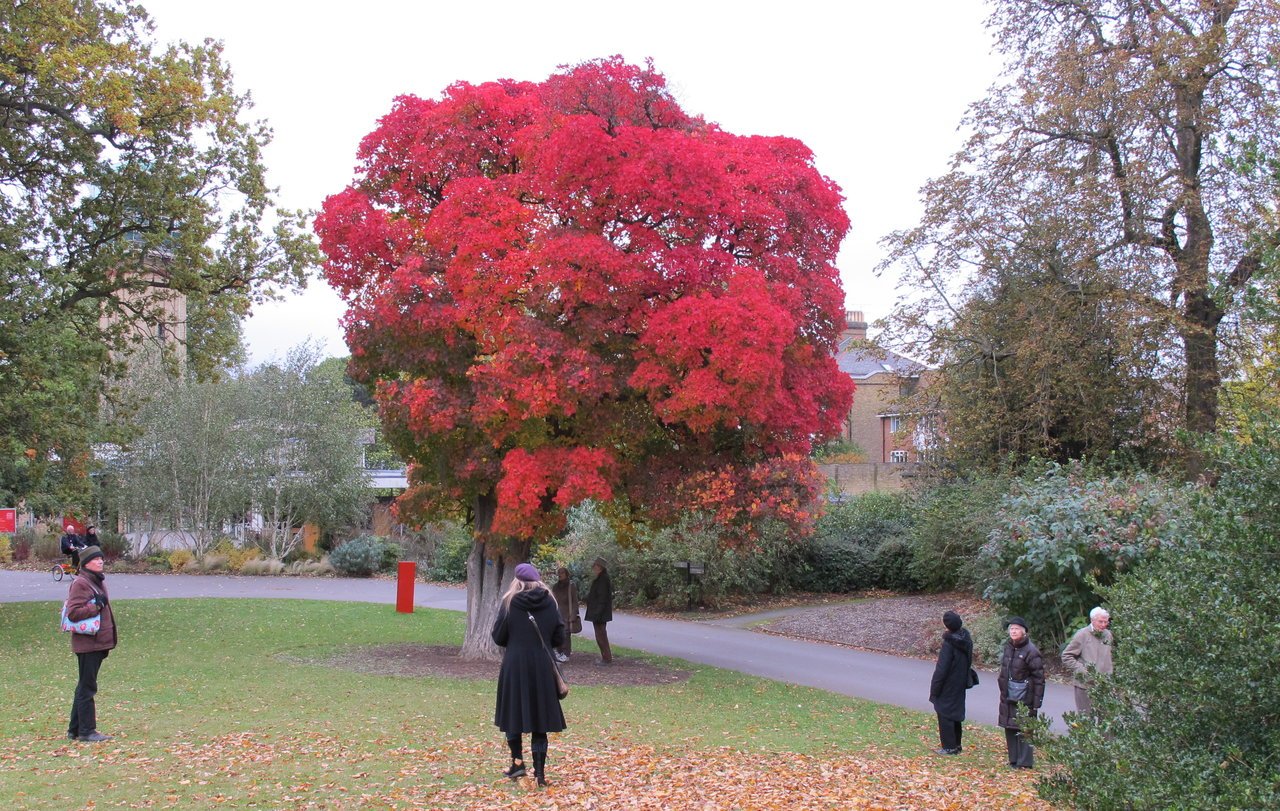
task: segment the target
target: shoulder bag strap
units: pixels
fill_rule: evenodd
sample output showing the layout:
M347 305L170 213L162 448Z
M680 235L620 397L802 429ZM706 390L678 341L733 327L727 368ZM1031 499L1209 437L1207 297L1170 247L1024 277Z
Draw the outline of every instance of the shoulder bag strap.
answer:
M539 627L532 613L526 612L526 615L533 626L541 644L558 676L563 680L563 675L559 666L547 645L542 635Z

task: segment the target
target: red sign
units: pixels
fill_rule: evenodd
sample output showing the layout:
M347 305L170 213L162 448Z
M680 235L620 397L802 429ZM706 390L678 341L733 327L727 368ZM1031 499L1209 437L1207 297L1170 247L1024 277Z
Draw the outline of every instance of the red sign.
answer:
M86 529L85 525L75 518L68 515L64 515L61 524L61 528L64 533L68 528L78 535L84 535Z
M8 508L2 508L0 511L0 533L15 533L17 528L16 525L16 509Z

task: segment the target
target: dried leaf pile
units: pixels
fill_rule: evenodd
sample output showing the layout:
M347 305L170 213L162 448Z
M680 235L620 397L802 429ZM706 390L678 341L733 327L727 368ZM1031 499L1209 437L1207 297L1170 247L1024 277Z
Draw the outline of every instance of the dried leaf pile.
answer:
M74 745L56 748L52 758L46 741L2 753L0 770L9 772L16 808L23 808L22 775L39 780L73 769L115 792L102 792L96 804L70 794L65 808L141 808L234 807L297 809L429 808L434 809L627 809L660 811L738 809L965 809L1050 809L1035 796L1032 774L991 769L962 758L851 757L837 760L792 754L750 754L727 748L686 751L658 751L650 747L595 749L552 742L548 771L551 786L538 790L531 777L513 782L500 776L506 750L499 741L464 739L445 741L438 747L381 748L376 741L346 741L322 733L283 738L240 733L197 743L175 743L160 754L146 756L120 742L93 749Z

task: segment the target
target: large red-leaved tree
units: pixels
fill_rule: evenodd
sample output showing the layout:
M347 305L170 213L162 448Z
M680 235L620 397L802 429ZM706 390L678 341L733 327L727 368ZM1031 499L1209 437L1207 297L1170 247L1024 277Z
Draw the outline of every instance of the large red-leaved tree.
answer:
M614 57L563 70L540 83L508 81L452 85L438 101L403 95L360 146L357 178L349 188L327 199L315 226L327 259L324 273L349 304L345 321L354 377L375 386L389 440L410 463L410 486L397 505L406 521L461 515L475 527L475 545L468 563L468 619L463 656L495 655L488 633L499 595L533 542L561 530L566 509L586 499L610 504L610 514L661 523L690 508L709 512L739 539L770 515L804 527L820 484L807 455L813 443L835 434L852 398L852 385L832 356L844 310L834 257L848 226L839 188L815 169L811 152L794 138L734 136L681 110L652 66L637 67Z

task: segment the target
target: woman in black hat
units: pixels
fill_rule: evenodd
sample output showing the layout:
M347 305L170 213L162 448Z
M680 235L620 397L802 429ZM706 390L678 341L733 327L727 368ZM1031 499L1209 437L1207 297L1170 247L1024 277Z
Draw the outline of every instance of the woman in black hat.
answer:
M1022 734L1017 716L1019 705L1024 707L1032 718L1042 705L1045 688L1044 668L1041 653L1028 636L1026 621L1020 617L1011 617L1006 623L1009 638L1004 647L998 679L1000 698L998 725L1005 729L1009 766L1016 768L1033 769L1033 748Z
M955 755L961 753L962 723L965 719L969 671L972 664L973 643L968 630L962 627L962 619L955 611L948 611L943 614L944 632L942 636L942 645L931 682L929 698L937 714L941 749L935 750L941 755Z
M85 742L104 742L112 739L97 730L95 696L98 688L97 677L102 663L117 643L116 627L105 584L104 557L100 547L90 546L80 551L81 570L79 574L71 584L66 605L66 617L74 623L100 614L100 625L97 634L71 633L71 647L78 660L78 676L67 734L68 738Z

